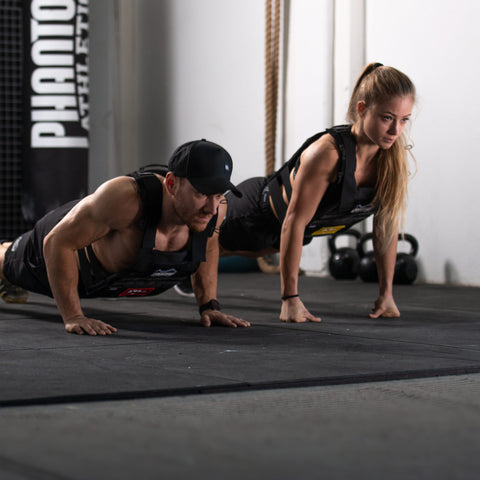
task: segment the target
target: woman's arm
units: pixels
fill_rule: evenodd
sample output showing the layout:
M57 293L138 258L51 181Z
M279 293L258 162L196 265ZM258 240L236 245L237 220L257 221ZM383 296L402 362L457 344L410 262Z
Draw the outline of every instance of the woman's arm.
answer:
M385 246L385 240L384 235L378 227L378 221L374 217L373 236L373 245L375 258L379 280L379 295L370 314L370 318L387 317L399 317L400 313L395 303L393 296L393 280L396 260L398 239L398 228L394 233L392 240L388 246Z
M310 314L303 304L298 295L298 275L303 245L304 232L306 227L314 215L330 183L335 180L338 168L339 156L332 139L326 134L304 151L301 158L301 163L295 179L292 183L292 195L282 227L280 246L280 266L282 307L280 317L281 321L290 322L320 321L321 319Z

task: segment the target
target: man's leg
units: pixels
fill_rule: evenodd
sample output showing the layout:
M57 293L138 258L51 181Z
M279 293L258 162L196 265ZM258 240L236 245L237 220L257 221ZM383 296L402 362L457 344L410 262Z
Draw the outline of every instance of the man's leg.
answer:
M28 291L25 290L10 283L5 277L3 273L3 268L5 260L5 255L8 248L11 244L11 242L4 242L0 244L0 296L5 302L10 303L25 303L28 299Z
M8 248L11 244L11 242L9 242L1 240L0 243L0 278L4 280L3 272L3 268L5 256L5 254Z

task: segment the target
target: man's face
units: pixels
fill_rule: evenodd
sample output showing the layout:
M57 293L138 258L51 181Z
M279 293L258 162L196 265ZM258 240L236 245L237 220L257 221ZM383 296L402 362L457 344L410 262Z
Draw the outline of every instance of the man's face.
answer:
M178 216L191 230L199 232L204 231L212 217L216 214L220 201L224 198L222 194L206 195L198 192L186 178L181 178L177 177L176 179L179 183L175 196L175 209Z

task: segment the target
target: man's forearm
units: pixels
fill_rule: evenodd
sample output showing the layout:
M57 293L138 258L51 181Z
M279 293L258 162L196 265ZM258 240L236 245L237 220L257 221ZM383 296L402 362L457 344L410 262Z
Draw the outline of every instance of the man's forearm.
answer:
M203 261L199 268L192 278L192 284L198 306L202 305L210 300L217 298L217 284L218 266L213 266Z
M78 269L74 251L65 248L53 246L53 242L46 242L44 246L44 254L49 284L58 309L61 316L64 321L78 315L83 315L78 290Z
M201 263L197 271L192 277L192 284L198 306L200 306L213 299L217 299L218 273L219 252L218 241L218 237L214 236L208 240L206 255L206 261Z

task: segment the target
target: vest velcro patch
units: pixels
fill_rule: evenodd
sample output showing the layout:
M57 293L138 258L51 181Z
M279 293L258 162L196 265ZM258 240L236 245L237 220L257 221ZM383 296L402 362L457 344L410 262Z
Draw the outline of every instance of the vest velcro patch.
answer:
M311 236L330 235L335 233L340 230L345 228L345 225L341 225L339 226L335 226L323 227L311 233Z
M129 288L119 294L118 293L118 297L134 296L145 296L155 290L156 289L151 287L148 287L144 288Z

